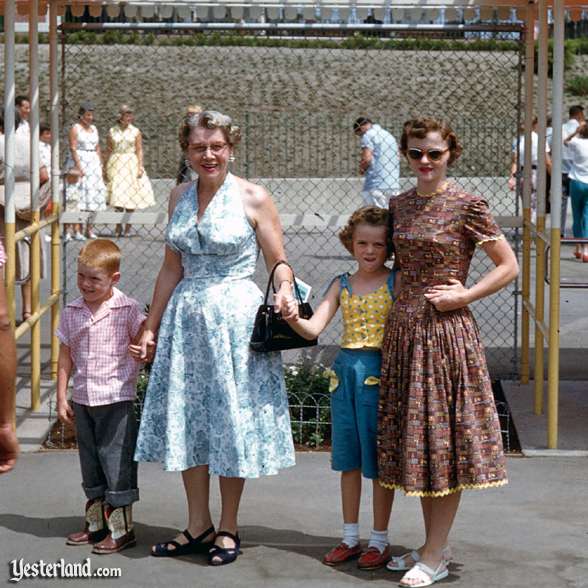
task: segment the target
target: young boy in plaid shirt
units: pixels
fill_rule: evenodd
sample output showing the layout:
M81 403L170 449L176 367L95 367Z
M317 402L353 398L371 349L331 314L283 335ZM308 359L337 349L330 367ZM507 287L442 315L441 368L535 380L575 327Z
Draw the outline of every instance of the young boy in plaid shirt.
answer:
M114 553L135 544L132 520L132 503L139 498L137 483L137 463L133 461L137 432L137 425L134 410L135 388L140 364L129 355L128 347L140 334L145 317L135 300L128 297L115 287L120 278L120 250L111 240L97 239L84 246L78 258L77 283L81 296L67 305L63 311L57 333L60 343L57 392L57 411L59 419L65 423L75 423L82 474L82 486L87 498L84 530L68 535L66 543L70 545L93 544L93 552L100 554ZM68 381L73 371L73 391L71 405L67 398Z

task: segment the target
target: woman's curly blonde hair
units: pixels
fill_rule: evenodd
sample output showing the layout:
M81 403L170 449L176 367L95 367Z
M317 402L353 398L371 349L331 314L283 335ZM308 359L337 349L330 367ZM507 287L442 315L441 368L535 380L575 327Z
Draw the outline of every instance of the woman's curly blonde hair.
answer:
M239 143L241 136L240 128L233 124L231 117L216 111L204 111L200 113L188 114L184 119L179 132L179 143L183 151L187 150L189 143L189 137L192 130L199 127L210 129L220 129L223 133L228 144L233 148Z
M387 210L374 206L366 206L355 211L351 216L346 224L339 233L339 238L344 247L353 255L353 235L356 227L361 224L365 224L373 226L380 226L389 227L389 214ZM390 233L388 229L387 234L387 258L391 257L393 251Z

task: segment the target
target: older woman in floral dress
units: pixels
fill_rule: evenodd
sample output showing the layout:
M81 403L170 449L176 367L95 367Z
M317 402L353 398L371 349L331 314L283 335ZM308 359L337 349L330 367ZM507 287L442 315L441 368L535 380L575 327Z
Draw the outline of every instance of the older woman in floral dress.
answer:
M209 110L186 119L181 136L181 146L197 175L197 181L180 184L171 192L164 261L158 277L140 349L133 349L145 357L157 334L157 350L148 387L136 451L137 461L161 461L166 470L181 471L188 504L188 526L178 537L153 546L151 555L171 557L189 553L207 553L210 566L231 563L239 556L238 510L245 479L275 474L281 469L294 465L294 451L280 354L252 352L249 344L257 309L263 295L252 280L260 247L268 268L285 258L281 226L275 206L266 190L230 173L228 165L241 134L228 116ZM276 268L277 307L287 319L297 316L297 306L292 304L292 274L285 264ZM213 527L209 506L209 475L219 475L221 515L217 533Z

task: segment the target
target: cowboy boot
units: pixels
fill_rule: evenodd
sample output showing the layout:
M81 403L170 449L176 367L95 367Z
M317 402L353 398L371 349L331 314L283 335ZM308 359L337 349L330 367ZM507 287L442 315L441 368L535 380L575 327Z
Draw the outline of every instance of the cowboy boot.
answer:
M103 498L95 498L87 501L85 509L85 526L83 531L76 532L69 535L66 540L66 544L71 546L78 545L84 545L96 543L104 539L108 532L104 519L103 512Z
M104 510L104 514L109 533L105 539L95 544L92 552L98 554L110 554L135 545L136 541L133 528L132 515L132 505L120 507L113 507L105 502Z

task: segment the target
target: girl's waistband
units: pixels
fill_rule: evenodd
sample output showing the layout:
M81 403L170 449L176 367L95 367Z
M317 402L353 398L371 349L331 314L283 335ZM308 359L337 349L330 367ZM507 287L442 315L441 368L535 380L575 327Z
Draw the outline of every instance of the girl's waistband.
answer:
M356 356L367 357L372 356L381 357L381 350L376 348L345 348L341 347L339 353L345 355L352 356Z

